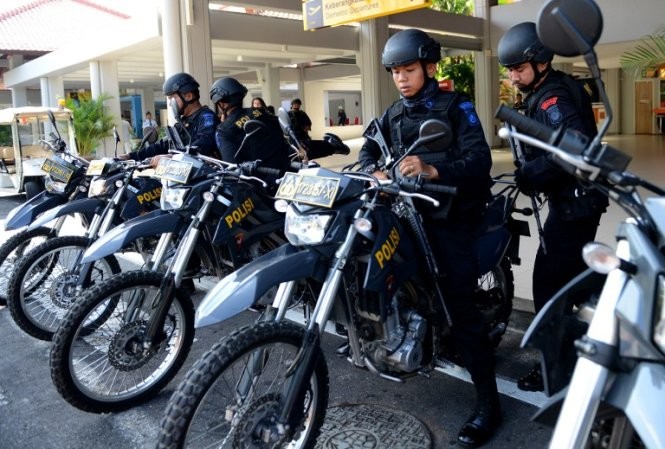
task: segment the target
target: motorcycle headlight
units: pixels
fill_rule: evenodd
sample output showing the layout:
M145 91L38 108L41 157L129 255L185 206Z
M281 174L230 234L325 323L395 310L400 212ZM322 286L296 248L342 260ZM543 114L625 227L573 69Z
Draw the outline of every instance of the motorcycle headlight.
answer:
M665 275L658 275L655 303L654 325L653 338L654 342L661 352L665 353Z
M164 184L162 188L160 199L160 206L162 210L176 210L181 208L191 188L183 187L175 187Z
M323 241L329 224L332 218L332 214L314 214L300 215L293 206L289 206L286 212L285 221L285 235L291 244L295 246L317 244Z
M45 188L48 192L53 193L64 193L67 183L58 181L56 181L47 176L45 180Z
M102 178L93 179L90 184L88 192L88 197L93 197L101 195L106 192L106 179Z

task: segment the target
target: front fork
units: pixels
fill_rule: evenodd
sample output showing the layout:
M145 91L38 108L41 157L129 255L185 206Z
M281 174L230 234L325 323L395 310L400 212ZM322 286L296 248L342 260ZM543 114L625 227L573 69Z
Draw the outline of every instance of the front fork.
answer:
M615 377L609 367L596 362L590 357L597 354L599 344L613 349L618 346L618 328L615 313L617 304L625 287L628 275L618 268L609 273L600 297L585 339L576 345L580 356L576 364L570 384L549 445L550 449L574 449L584 447L588 437L604 393ZM628 242L622 239L617 246L617 255L628 261L629 253Z

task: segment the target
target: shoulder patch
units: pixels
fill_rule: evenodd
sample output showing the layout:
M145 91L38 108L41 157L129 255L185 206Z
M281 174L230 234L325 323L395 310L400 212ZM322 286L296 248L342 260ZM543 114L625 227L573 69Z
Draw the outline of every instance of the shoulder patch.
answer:
M463 111L466 116L469 125L473 126L477 126L480 122L475 110L472 102L466 101L459 104L459 108Z
M557 126L555 125L559 125L562 122L563 116L557 105L555 104L547 109L546 112L547 115L551 124Z
M202 121L203 127L210 127L214 126L214 115L210 114L205 114L203 115L203 119Z
M558 97L554 96L546 100L541 104L541 108L542 110L546 110L551 106L556 104L558 100Z

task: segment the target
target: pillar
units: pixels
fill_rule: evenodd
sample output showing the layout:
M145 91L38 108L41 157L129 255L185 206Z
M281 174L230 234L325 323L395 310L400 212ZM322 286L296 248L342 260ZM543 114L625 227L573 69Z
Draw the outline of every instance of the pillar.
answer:
M11 87L12 99L12 107L28 106L27 93L27 89L24 87ZM17 54L12 54L7 57L9 64L9 71L17 67L23 63L23 55Z
M374 118L378 117L390 106L397 96L391 77L386 71L380 60L384 45L389 36L388 27L388 21L386 17L361 21L359 38L360 50L356 58L358 64L360 68L361 78L362 106L363 123L367 124Z

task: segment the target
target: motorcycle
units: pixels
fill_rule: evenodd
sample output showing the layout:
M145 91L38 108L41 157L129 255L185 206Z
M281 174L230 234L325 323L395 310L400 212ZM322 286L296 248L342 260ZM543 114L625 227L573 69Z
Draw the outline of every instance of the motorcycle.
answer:
M279 171L254 162L231 164L200 155L194 157L183 152L165 160L165 166L156 170L164 184L161 198L162 210L119 226L97 241L85 254L83 261L97 260L115 251L137 237L162 233L157 248L164 248L169 240L177 239L179 243L165 271L149 270L129 272L115 276L87 291L66 316L55 335L50 355L51 376L59 392L69 403L82 410L99 413L127 409L154 396L175 376L187 357L194 338L194 308L191 298L180 288L184 275L192 276L191 262L195 253L199 262L196 272L222 278L249 261L283 244L283 216L272 208L273 199L265 192L267 185L253 174L277 176ZM112 312L104 322L90 326L90 322L110 308Z
M75 301L80 292L120 271L120 264L113 255L93 263L81 263L81 257L84 251L95 239L123 221L156 208L161 187L157 181L148 178L138 179L133 176L135 172L149 168L146 164L140 165L133 161L115 161L99 160L91 162L85 174L92 177L88 191L88 197L50 209L38 217L27 229L32 231L51 221L74 214L89 214L93 217L84 236L62 236L49 239L35 248L18 262L9 280L7 288L7 304L13 319L22 330L38 339L50 341L65 313Z
M29 230L23 229L30 224L42 213L57 206L82 198L86 193L88 185L85 173L89 162L68 151L66 143L60 134L53 113L48 111L49 118L53 131L50 136L52 140L41 140L40 142L53 153L42 165L41 169L45 174L44 183L45 189L24 203L19 205L10 211L5 221L4 226L5 231L18 231L3 243L0 247L0 305L6 305L7 284L16 263L39 244L48 239L57 236L62 228L67 216L62 216L49 226L44 226ZM81 216L80 220L84 228L88 225L91 216Z
M428 373L440 361L449 327L443 294L437 282L439 271L413 202L414 197L438 206L439 202L424 193L455 194L457 188L426 182L420 178L403 178L384 182L362 172L335 172L321 168L309 168L283 177L276 197L286 200L278 206L286 212L285 233L290 242L232 273L210 291L197 310L196 327L212 325L229 318L257 301L271 287L280 284L272 306L258 323L238 330L212 348L193 367L171 397L162 423L158 447L249 447L255 444L304 448L313 447L326 412L329 386L327 367L320 346L323 331L331 318L344 325L348 334L350 363L385 379L400 382L411 376ZM311 284L318 297L305 328L282 319L296 282L303 279ZM429 120L421 125L420 136L406 152L404 157L418 147L434 143L441 149L452 132L442 121ZM492 317L507 318L512 307L512 298L493 298ZM506 324L488 320L491 335ZM499 267L505 251L504 247L493 266ZM389 168L399 165L399 159Z
M630 216L618 226L616 250L599 243L588 243L583 250L583 257L590 269L567 284L538 314L524 336L522 344L542 351L541 365L547 394L552 396L534 418L555 425L549 447L555 449L592 448L665 448L662 426L665 415L665 309L665 200L665 190L627 171L631 157L601 141L611 122L613 115L601 78L594 47L602 33L602 12L593 0L551 0L541 8L538 20L538 33L543 44L562 56L584 56L599 91L607 112L607 119L597 136L592 141L574 132L561 129L554 131L504 107L497 110L497 117L521 131L500 130L501 138L514 138L550 152L555 161L580 180L605 193ZM581 304L579 298L585 296L587 301ZM570 311L573 305L578 305L577 311Z

